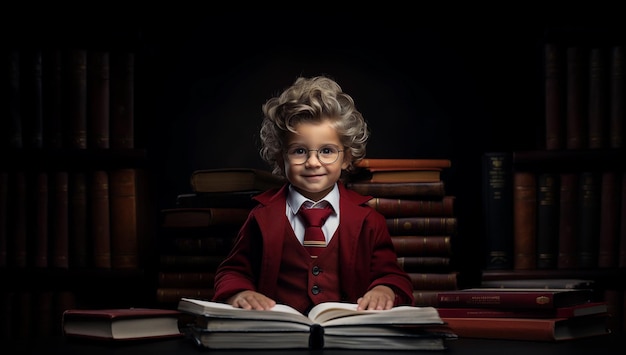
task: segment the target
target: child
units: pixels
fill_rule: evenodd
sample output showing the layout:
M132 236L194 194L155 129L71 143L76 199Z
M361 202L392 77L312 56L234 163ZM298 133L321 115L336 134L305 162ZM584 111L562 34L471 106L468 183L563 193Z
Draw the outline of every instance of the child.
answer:
M264 118L260 131L262 158L273 166L273 173L284 175L288 182L282 188L269 190L255 197L259 204L253 208L241 229L232 250L216 272L214 301L226 302L236 307L247 309L269 309L277 303L287 304L306 314L311 307L321 302L334 301L357 303L359 309L388 309L400 304L411 305L413 301L412 284L407 274L399 267L384 217L365 204L372 197L365 197L345 188L340 179L343 171L351 169L354 163L363 158L369 133L367 125L351 98L332 79L322 77L300 78L279 96L269 99L263 107ZM307 203L317 207L330 204L330 215L323 226L325 241L318 257L312 257L303 246L305 223L299 211L302 205Z

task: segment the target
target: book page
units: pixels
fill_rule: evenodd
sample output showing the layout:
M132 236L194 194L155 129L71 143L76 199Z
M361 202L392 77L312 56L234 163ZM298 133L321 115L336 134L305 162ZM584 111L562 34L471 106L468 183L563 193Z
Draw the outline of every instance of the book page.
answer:
M311 320L293 308L287 305L278 304L269 310L247 310L223 303L186 298L182 298L179 303L178 310L211 317L224 318L246 319L269 320L276 320L292 322L304 324L312 324Z
M314 322L324 326L369 324L373 325L380 324L441 324L442 322L436 309L432 307L399 306L389 310L356 310L357 304L334 302L327 302L315 306L309 313L309 318Z

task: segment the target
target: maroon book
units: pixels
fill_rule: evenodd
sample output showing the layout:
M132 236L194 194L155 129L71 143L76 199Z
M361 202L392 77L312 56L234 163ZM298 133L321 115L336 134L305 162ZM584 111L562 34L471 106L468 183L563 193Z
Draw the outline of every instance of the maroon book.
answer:
M439 292L437 300L438 307L471 307L494 308L537 309L552 309L556 308L576 305L593 301L593 291L590 289L536 289L520 288L516 289L482 288L472 288L460 290L446 291Z
M110 340L133 340L153 338L165 338L182 336L178 326L180 311L165 309L139 308L123 308L119 309L73 309L65 310L62 319L64 336Z

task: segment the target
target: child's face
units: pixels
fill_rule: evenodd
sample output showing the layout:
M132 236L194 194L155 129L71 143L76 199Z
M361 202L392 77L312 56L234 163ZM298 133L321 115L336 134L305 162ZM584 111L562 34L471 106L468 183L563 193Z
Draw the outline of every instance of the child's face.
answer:
M284 158L284 169L286 177L296 190L309 199L317 201L326 195L334 186L341 176L342 169L347 168L349 160L348 152L342 144L336 131L326 119L319 124L307 123L302 123L296 126L297 133L289 133L286 142L287 151ZM319 155L326 162L332 161L334 149L338 150L336 161L329 163L322 163L318 156L318 151L323 148ZM301 160L294 158L294 154L288 152L293 152L300 156ZM308 152L308 156L302 157Z

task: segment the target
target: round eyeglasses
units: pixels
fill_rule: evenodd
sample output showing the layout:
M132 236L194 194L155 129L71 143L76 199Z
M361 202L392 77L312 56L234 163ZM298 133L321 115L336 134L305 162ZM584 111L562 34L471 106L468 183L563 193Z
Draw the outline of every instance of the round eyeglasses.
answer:
M297 165L304 164L309 158L309 152L314 151L316 152L316 156L319 162L324 165L329 165L335 163L338 159L339 153L344 151L335 146L330 145L328 146L324 146L317 149L309 149L301 146L291 147L288 149L286 154L288 161L292 164Z

